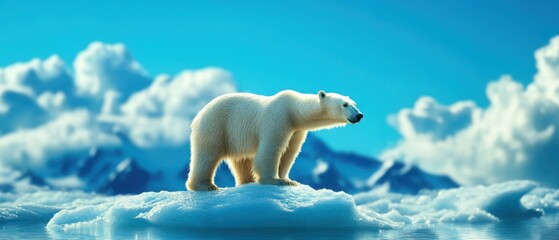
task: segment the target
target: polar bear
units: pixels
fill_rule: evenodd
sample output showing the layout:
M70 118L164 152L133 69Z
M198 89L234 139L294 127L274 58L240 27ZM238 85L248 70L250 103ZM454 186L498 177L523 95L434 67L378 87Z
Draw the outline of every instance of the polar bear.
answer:
M211 101L196 115L191 126L191 153L190 170L186 184L187 189L193 191L206 191L219 189L214 183L215 172L221 160L225 160L234 175L236 186L254 182L271 185L287 185L294 186L299 184L289 179L288 175L293 164L309 131L342 126L348 123L355 124L363 118L363 114L356 108L356 103L348 97L335 93L327 93L321 90L316 94L304 94L289 90L285 90L271 96L264 96L246 93L236 93L223 95Z

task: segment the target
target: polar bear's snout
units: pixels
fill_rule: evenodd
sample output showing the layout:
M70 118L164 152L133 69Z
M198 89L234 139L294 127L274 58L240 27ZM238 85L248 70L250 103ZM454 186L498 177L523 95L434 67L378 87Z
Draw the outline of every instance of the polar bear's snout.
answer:
M361 113L360 113L356 115L357 121L359 121L363 118L363 114Z
M353 124L357 123L363 118L363 114L354 106L353 105L350 109L350 117L348 117L348 121L352 123Z

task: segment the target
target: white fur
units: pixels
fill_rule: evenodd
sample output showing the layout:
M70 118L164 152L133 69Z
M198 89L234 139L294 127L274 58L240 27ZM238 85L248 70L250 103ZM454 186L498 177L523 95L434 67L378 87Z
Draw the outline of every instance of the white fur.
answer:
M288 178L289 171L306 137L308 131L341 126L356 118L360 113L351 99L334 93L327 94L321 90L318 94L303 94L289 90L280 92L273 96L264 96L246 93L227 94L214 99L203 108L193 120L191 136L191 153L190 172L185 186L190 190L216 190L217 188L213 181L216 169L220 162L225 159L234 174L237 186L245 183L256 182L263 184L284 185L298 185Z

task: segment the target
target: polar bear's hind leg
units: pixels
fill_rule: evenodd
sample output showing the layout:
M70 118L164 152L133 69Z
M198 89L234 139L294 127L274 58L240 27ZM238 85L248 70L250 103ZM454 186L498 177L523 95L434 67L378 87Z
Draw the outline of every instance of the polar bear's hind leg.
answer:
M218 166L220 162L219 157L214 154L210 152L198 152L193 154L190 164L190 169L188 177L186 184L187 189L191 191L207 191L218 190L218 188L214 182L214 177Z
M240 159L236 159L227 161L227 163L233 174L235 179L236 185L237 186L244 184L251 183L255 182L254 177L252 170L253 166L253 160L249 158L244 158Z

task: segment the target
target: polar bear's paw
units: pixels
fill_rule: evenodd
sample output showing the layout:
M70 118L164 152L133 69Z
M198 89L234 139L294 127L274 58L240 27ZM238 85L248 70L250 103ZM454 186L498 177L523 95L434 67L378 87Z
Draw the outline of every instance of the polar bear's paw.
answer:
M299 184L298 182L288 179L262 179L256 182L266 185L270 185L285 186L298 186Z
M197 183L199 184L195 184L189 185L188 190L195 191L215 191L219 189L215 184L211 183L208 184L204 183Z

